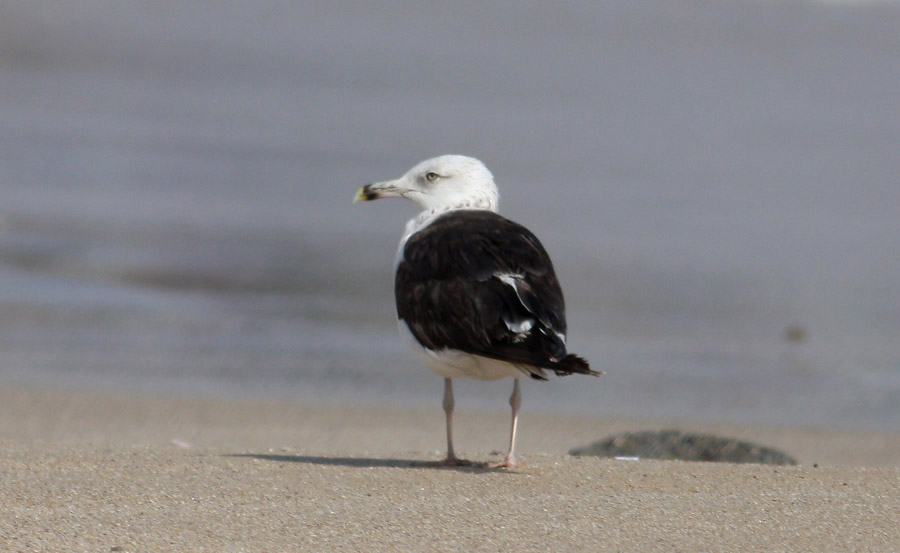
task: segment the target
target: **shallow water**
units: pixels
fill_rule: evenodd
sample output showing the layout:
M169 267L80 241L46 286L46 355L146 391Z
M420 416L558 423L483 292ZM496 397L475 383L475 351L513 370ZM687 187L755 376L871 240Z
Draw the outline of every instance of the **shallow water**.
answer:
M441 380L418 366L396 337L391 291L393 250L412 207L396 201L352 206L350 199L359 184L398 176L418 160L442 153L475 154L493 170L501 190L503 213L533 228L551 253L567 295L571 348L609 374L596 381L572 378L525 386L525 409L617 415L896 428L900 417L900 16L897 3L642 2L612 5L532 3L513 12L472 3L407 10L399 2L373 10L363 3L331 8L290 3L193 2L186 6L92 1L72 7L33 1L0 10L0 380L171 393L278 396L314 400L439 405ZM504 408L508 384L459 383L458 405Z

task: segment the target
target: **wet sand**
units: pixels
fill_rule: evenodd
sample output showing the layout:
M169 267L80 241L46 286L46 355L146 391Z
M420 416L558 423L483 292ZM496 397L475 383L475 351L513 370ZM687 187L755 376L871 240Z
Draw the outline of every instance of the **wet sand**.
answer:
M525 465L515 470L447 469L423 467L416 462L439 458L443 440L441 409L373 408L266 401L152 397L28 387L5 387L0 393L0 502L6 515L0 523L1 548L12 551L253 551L329 550L424 551L570 551L800 551L805 550L890 551L900 542L896 514L900 504L900 436L883 433L705 425L652 421L589 420L524 412L520 445ZM801 460L797 467L574 458L565 451L617 431L665 427L714 432L779 447ZM471 459L488 460L505 444L506 412L459 412L457 426L459 450Z
M403 226L414 210L402 201L355 207L350 198L361 184L395 176L420 160L449 152L482 158L498 180L502 214L529 227L547 247L566 295L569 347L609 374L591 387L563 381L525 392L526 414L537 406L596 416L681 417L741 423L855 426L895 431L900 421L900 349L896 331L900 310L900 222L897 88L900 12L897 3L848 1L772 2L523 2L517 9L471 1L416 8L274 2L236 3L228 9L210 0L181 4L95 0L70 2L4 2L0 27L0 382L112 388L133 392L250 395L347 403L357 398L428 407L441 385L411 357L397 337L392 296L392 262ZM488 409L501 408L508 390L494 397L461 389L460 398Z

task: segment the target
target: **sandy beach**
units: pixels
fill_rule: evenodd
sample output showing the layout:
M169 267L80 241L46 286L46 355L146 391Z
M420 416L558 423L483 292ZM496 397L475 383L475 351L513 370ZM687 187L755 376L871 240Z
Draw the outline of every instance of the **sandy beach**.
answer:
M896 516L900 494L900 437L883 433L680 424L649 421L589 420L524 412L520 445L525 466L514 470L429 468L416 462L438 459L443 442L441 409L372 408L268 401L154 397L9 386L0 391L0 495L5 516L0 523L0 540L4 551L499 551L894 551L900 539ZM796 467L570 457L565 451L618 431L675 427L748 439L786 450L802 463ZM457 441L463 454L478 461L493 458L506 437L506 412L459 412Z

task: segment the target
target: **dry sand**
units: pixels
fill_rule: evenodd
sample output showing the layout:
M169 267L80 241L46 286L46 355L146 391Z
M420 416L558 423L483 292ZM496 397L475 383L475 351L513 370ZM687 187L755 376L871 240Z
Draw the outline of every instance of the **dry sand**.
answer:
M520 445L525 466L515 470L441 469L417 466L412 462L437 458L443 443L442 415L437 401L433 410L301 405L289 402L164 399L95 392L67 392L25 387L5 387L0 393L0 551L642 551L898 551L900 543L900 436L882 433L577 419L524 412ZM665 428L719 433L782 449L804 463L796 467L571 458L566 450L618 431ZM479 460L492 459L491 449L505 444L507 413L468 413L459 411L457 440L462 453Z

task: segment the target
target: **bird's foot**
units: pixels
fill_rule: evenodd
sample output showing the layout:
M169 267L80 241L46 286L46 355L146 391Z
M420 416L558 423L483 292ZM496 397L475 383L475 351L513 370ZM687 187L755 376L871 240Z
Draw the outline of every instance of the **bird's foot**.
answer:
M492 469L503 468L513 469L519 466L515 458L513 457L506 457L503 461L491 462L485 463L484 467Z

